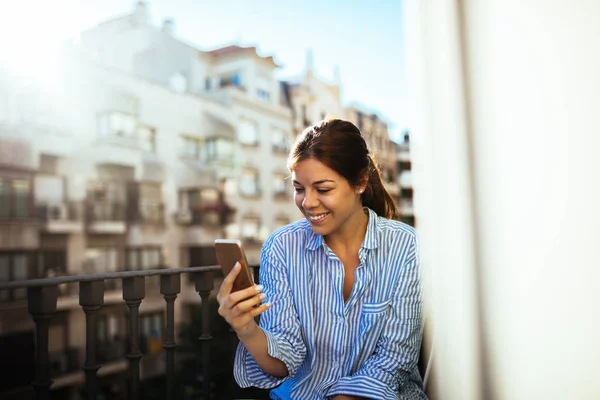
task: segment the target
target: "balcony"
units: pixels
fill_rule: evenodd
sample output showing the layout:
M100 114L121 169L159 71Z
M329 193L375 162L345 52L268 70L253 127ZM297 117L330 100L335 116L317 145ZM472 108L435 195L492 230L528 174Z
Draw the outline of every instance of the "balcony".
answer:
M60 204L52 205L42 204L37 206L38 215L43 222L43 228L47 233L64 234L74 234L83 232L82 204L75 202L65 202Z
M89 202L86 206L85 210L86 212L87 230L91 233L102 234L121 234L125 233L127 228L126 223L126 214L124 204L116 202Z
M135 207L129 217L131 222L141 224L160 226L163 226L165 223L165 205L161 203L142 203Z
M0 290L27 290L28 310L36 326L36 339L35 380L32 384L36 390L36 399L51 399L51 391L56 387L63 387L69 382L74 383L84 375L87 398L96 398L99 391L99 376L104 375L109 367L118 364L119 370L126 357L129 361L126 367L129 381L127 387L129 400L141 398L141 379L165 375L166 383L161 398L170 399L182 398L180 387L176 385L175 340L175 301L179 295L188 290L189 286L181 284L181 274L187 275L201 298L201 312L204 317L209 315L210 298L214 291L214 274L220 272L219 266L198 267L131 271L38 279L0 283ZM51 319L57 310L58 287L65 284L77 284L79 288L79 305L85 313L85 345L85 360L82 373L78 372L69 379L60 376L79 369L77 349L71 349L55 354L48 354L48 338ZM139 307L146 296L146 277L160 278L160 292L165 300L165 334L162 340L162 351L154 350L145 355L141 340ZM105 301L105 281L117 281L122 284L122 301L129 309L127 316L127 336L122 339L99 343L96 330L99 312ZM201 317L200 336L194 335L201 353L193 356L203 373L194 380L203 399L215 398L214 388L213 361L210 356L214 343L210 318ZM233 350L235 335L221 339ZM228 387L237 387L231 377ZM57 381L53 387L52 377Z

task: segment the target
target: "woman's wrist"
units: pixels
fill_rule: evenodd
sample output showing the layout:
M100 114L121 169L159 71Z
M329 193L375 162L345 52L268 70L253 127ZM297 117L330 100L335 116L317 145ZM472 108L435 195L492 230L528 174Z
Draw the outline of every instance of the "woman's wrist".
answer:
M258 326L254 320L248 324L248 325L237 331L236 332L237 335L239 340L243 342L246 341L250 340L255 336L258 331L259 327Z

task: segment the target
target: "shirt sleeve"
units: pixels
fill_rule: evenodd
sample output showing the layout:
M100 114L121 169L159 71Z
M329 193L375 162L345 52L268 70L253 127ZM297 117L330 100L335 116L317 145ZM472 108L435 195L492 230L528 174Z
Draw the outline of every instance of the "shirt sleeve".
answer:
M266 294L265 302L271 302L271 307L261 315L259 326L266 335L269 355L280 360L287 366L288 376L284 378L279 378L263 372L247 350L240 341L237 349L234 364L234 376L237 383L242 387L254 386L267 389L277 386L297 372L306 355L306 347L301 335L300 324L290 287L282 252L275 239L270 237L263 247L261 256L260 281L264 288L262 292Z
M393 298L389 320L380 337L374 352L353 375L340 378L329 390L327 395L332 397L341 394L360 396L371 399L427 399L422 388L422 383L417 366L422 337L422 326L421 322L422 300L419 266L419 258L415 239L400 275L399 286Z

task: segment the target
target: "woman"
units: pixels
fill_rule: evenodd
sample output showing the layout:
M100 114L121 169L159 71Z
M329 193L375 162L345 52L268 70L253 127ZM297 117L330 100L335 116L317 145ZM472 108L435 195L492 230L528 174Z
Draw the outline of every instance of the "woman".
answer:
M392 219L396 213L396 206L384 186L378 169L358 128L348 121L328 120L308 128L298 136L289 156L288 163L295 192L295 203L306 218L279 229L268 238L262 249L260 275L261 285L231 294L231 284L239 272L239 265L226 277L218 295L219 311L236 332L240 340L235 360L234 375L241 387L277 388L270 393L273 399L426 399L417 367L421 338L421 298L416 237L413 228ZM253 318L261 314L259 327Z

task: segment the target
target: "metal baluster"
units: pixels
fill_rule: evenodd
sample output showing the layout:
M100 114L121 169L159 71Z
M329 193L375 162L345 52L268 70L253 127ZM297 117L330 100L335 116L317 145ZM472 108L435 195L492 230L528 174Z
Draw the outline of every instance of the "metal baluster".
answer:
M139 307L145 295L145 277L123 278L123 298L130 310L128 322L129 338L129 351L126 356L130 362L129 400L137 400L139 396L140 366L140 360L142 356L139 346Z
M50 320L57 307L58 286L48 286L46 287L36 287L28 288L28 311L31 314L36 325L36 336L37 340L36 349L36 363L35 380L33 383L36 393L36 399L50 399L50 388L52 381L50 378L50 369L48 349L48 340Z
M179 274L175 274L171 275L163 275L160 277L161 281L161 286L160 291L166 302L166 339L163 346L166 352L167 388L166 386L167 393L166 396L167 400L171 400L175 398L174 394L175 386L175 375L174 352L176 347L175 338L174 307L175 300L180 292L181 281Z
M96 400L98 389L98 381L97 372L100 367L97 363L96 357L97 345L97 335L96 320L98 310L102 307L104 298L104 280L79 282L79 303L86 315L86 359L83 367L86 377L86 391L88 400Z
M202 324L202 333L199 339L202 343L203 382L203 393L204 399L209 399L211 392L210 386L211 378L209 373L210 369L210 342L212 338L210 324L209 299L210 294L214 284L213 273L209 271L199 273L194 275L195 287L201 298Z

